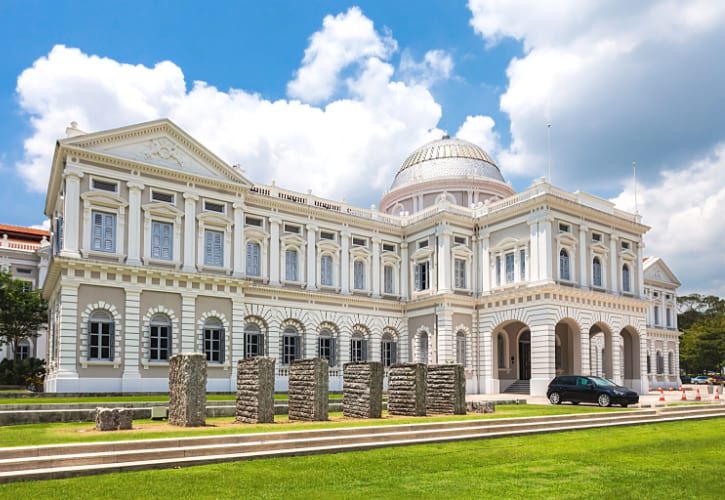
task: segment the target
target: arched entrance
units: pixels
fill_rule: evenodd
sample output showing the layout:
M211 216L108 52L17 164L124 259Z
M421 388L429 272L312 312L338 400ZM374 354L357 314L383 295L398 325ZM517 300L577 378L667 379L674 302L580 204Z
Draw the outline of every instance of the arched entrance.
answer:
M518 380L530 380L531 376L531 344L530 331L526 330L520 333L518 341Z
M491 344L492 348L493 371L492 384L488 390L492 392L511 392L525 394L529 394L529 381L531 377L531 335L528 325L519 321L510 321L498 325L492 332Z
M613 378L612 345L612 336L610 331L606 325L602 323L596 323L589 329L590 361L590 374L609 378Z
M641 371L641 360L640 355L641 347L639 334L633 327L627 326L620 331L621 341L621 355L620 360L623 385L638 391L642 390Z
M575 321L571 319L563 319L556 324L555 331L555 371L556 375L569 374L578 374L582 372L581 359L581 348L580 331L579 327Z

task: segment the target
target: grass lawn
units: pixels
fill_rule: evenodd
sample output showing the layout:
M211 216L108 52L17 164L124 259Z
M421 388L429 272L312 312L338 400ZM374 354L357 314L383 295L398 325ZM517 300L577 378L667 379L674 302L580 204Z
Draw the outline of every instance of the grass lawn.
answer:
M722 437L725 433L725 418L703 421L677 422L621 428L608 428L541 435L382 449L342 454L268 459L166 470L122 473L70 479L0 485L0 498L128 499L149 498L198 498L367 499L386 498L405 499L436 498L457 499L504 498L609 499L666 498L671 499L722 498L722 486L718 471L725 470L725 454L722 450ZM699 464L707 464L707 472L693 474Z
M327 422L313 422L289 421L286 415L277 415L274 424L236 424L233 417L211 418L207 419L207 426L199 428L182 428L170 426L164 422L148 420L134 420L134 429L127 431L103 432L96 431L93 423L68 423L34 424L1 427L0 433L0 447L69 443L73 442L110 441L172 437L298 430L369 425L384 425L489 418L519 417L605 411L623 411L618 409L604 409L593 407L564 405L560 406L526 405L499 405L494 414L475 414L448 416L444 415L431 417L389 417L386 412L382 412L385 418L368 420L346 419L338 411L329 414L331 420Z

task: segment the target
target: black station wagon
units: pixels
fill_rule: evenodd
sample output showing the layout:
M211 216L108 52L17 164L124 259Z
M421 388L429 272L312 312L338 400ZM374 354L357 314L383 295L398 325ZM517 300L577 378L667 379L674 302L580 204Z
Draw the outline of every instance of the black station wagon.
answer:
M559 404L565 401L569 401L575 404L582 402L596 403L600 406L605 407L616 404L626 407L630 404L637 404L640 398L636 392L624 387L620 386L609 380L601 377L589 376L567 375L554 378L550 383L547 390L547 396L552 404Z

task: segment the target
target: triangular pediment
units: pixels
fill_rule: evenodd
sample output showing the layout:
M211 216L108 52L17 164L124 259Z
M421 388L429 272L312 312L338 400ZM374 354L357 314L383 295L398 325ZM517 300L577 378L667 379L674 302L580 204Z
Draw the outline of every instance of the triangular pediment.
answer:
M681 283L660 257L650 257L645 260L643 267L645 284L647 282L655 282L662 285L670 285L674 288L679 287Z
M168 119L164 119L137 125L67 138L59 142L64 146L80 148L116 158L128 160L167 170L169 174L180 173L251 186L250 182L243 176L238 168L230 166Z

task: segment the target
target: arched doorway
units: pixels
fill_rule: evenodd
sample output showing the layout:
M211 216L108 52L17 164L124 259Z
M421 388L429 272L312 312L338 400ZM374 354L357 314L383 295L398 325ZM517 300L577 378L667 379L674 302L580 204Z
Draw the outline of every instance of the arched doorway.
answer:
M640 353L641 347L639 334L633 327L627 326L620 331L621 341L621 355L620 360L621 366L622 382L624 386L629 387L635 390L641 390L641 362Z
M612 345L612 336L610 331L606 325L601 323L596 323L589 329L590 361L590 374L609 378L613 378Z
M508 321L498 325L491 333L491 357L493 370L491 384L487 390L491 392L512 392L529 394L529 381L531 377L531 334L528 325L520 321Z
M563 319L556 324L555 331L555 371L556 375L569 374L577 374L582 372L581 359L581 347L580 330L578 324L572 319Z

